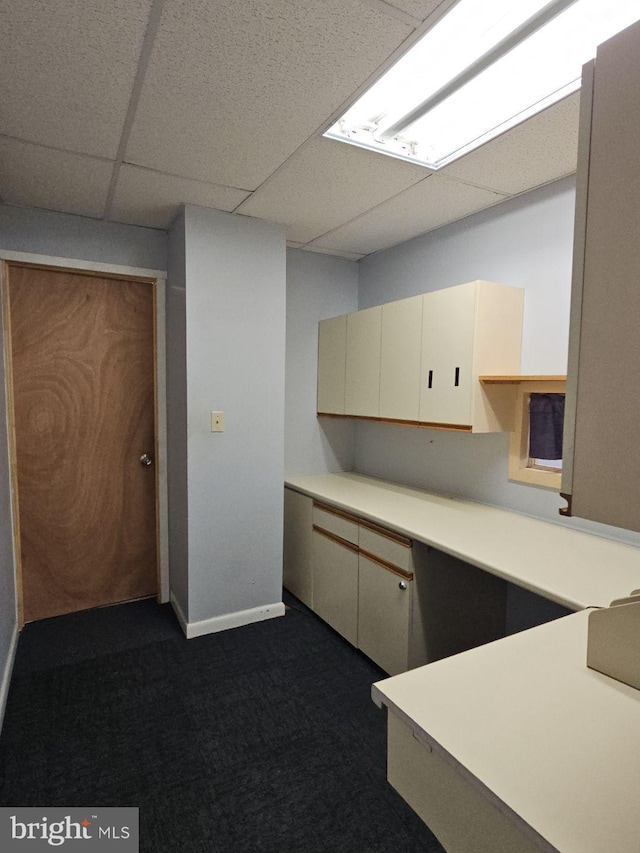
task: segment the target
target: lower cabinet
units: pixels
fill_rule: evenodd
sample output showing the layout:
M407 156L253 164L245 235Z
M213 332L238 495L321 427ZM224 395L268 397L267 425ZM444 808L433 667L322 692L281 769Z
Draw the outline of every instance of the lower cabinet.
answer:
M380 563L360 554L359 561L358 634L358 647L391 676L410 669L409 653L412 605L414 581L402 577Z
M358 646L358 548L351 543L341 540L329 533L313 529L313 573L314 609L316 613L352 644Z
M284 492L284 530L283 553L283 586L307 606L313 609L312 554L312 517L313 501L310 497L286 488Z
M505 633L506 583L501 579L442 552L332 506L320 503L305 495L285 488L284 586L352 644L360 649L391 676L502 637Z

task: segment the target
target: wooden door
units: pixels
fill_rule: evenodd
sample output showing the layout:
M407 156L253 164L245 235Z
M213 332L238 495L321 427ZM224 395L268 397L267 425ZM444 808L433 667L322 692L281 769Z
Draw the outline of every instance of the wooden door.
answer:
M141 465L140 457L146 453L155 460L154 289L151 282L11 263L7 264L14 416L24 622L156 594L157 587L155 465Z
M465 426L471 425L473 340L474 332L476 289L475 282L424 294L423 304L422 358L420 402L420 421Z

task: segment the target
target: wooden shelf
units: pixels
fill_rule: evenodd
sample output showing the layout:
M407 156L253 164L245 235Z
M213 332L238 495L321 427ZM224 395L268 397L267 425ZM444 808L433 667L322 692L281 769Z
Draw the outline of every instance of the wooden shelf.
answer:
M487 375L483 376L479 376L479 380L484 384L519 384L525 382L566 382L566 375Z

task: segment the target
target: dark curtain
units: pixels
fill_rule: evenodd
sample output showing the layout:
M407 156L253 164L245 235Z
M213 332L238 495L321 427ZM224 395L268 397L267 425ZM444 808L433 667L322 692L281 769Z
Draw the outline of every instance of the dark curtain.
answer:
M530 394L529 411L530 432L529 437L529 456L533 458L554 460L562 458L562 445L565 395L551 393L547 394L537 393Z

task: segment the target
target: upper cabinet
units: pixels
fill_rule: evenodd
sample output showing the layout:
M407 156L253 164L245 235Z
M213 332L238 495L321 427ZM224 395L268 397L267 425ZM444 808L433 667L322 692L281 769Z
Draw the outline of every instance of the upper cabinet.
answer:
M570 502L565 513L640 532L640 509L638 503L638 484L640 480L640 457L636 432L640 421L640 395L636 379L640 362L640 336L637 329L640 316L640 144L640 22L599 46L595 61L584 68L581 98L570 335L563 460L562 492Z
M374 307L347 315L346 336L346 358L345 413L357 416L372 417L379 417L379 397L382 307Z
M318 338L317 411L329 414L345 414L345 371L347 315L336 317L319 322Z
M493 432L511 428L511 398L501 389L485 389L478 380L480 374L519 373L524 290L484 281L476 281L375 307L319 323L318 414L346 416L473 432ZM341 341L333 340L331 352L327 353L329 329L336 330L342 319ZM324 402L339 398L342 386L344 390L344 409L328 408ZM345 352L342 372L336 358L336 352ZM331 360L331 369L322 363L325 356ZM335 382L335 391L327 386Z
M422 324L422 312L423 296L418 296L382 305L382 326L380 372L380 406L379 413L381 418L417 421L419 417Z

